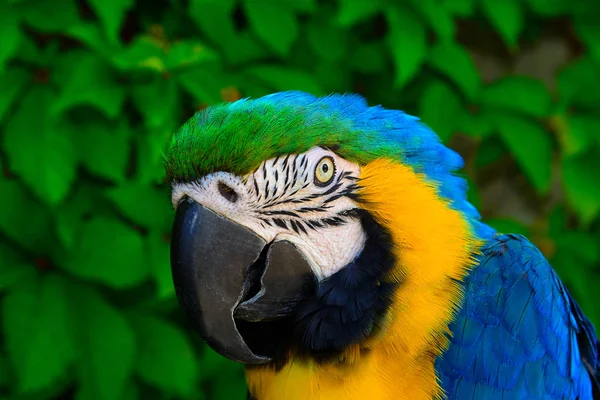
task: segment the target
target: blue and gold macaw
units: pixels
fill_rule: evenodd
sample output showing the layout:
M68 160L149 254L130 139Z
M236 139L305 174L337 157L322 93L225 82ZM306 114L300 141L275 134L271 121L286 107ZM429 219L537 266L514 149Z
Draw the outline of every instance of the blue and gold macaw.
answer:
M600 347L595 331L539 250L523 236L499 233L481 222L477 210L466 200L466 181L454 173L464 164L460 156L443 145L435 134L416 118L399 111L370 106L358 95L335 95L319 98L300 92L286 92L214 106L196 114L174 136L166 155L166 169L176 210L171 249L173 279L180 302L207 343L224 356L245 364L250 398L259 400L458 399L600 399Z

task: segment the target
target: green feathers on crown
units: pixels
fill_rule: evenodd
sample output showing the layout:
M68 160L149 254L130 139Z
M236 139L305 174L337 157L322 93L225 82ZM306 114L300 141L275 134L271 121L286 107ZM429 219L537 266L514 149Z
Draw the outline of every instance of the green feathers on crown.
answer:
M167 177L168 182L190 181L212 172L225 171L241 175L252 171L264 160L290 153L301 153L315 146L320 146L339 149L338 153L342 156L363 164L373 158L366 154L359 138L362 134L354 129L351 121L325 104L304 105L300 104L279 104L274 101L265 101L267 96L256 100L243 99L236 102L213 106L197 113L180 128L173 137L165 158Z

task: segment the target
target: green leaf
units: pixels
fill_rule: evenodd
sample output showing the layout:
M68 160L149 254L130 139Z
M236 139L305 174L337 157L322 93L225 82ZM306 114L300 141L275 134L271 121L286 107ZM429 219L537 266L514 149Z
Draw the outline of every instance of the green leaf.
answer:
M7 60L11 58L17 49L21 38L21 34L18 21L19 17L14 7L9 7L4 4L0 4L0 36L2 39L2 46L0 46L0 78L4 70L4 66Z
M475 7L475 0L442 0L442 7L446 9L450 13L457 16L464 17L468 17L472 15L474 11Z
M155 228L168 229L171 223L171 218L170 211L172 207L169 194L165 189L159 191L149 185L132 182L127 182L116 188L110 189L106 192L106 196L114 203L122 214L137 224L148 227Z
M40 198L52 206L61 202L69 190L74 180L76 173L77 160L75 148L67 132L60 131L58 126L47 112L53 101L53 93L47 88L38 86L30 91L20 104L17 110L7 124L4 137L4 147L8 155L10 168L20 175L34 193Z
M336 19L337 23L342 26L349 26L365 20L371 17L378 12L382 10L383 2L382 0L363 1L349 0L338 0L339 10Z
M573 24L580 40L585 44L590 55L595 61L600 62L600 27L595 23L595 19L583 18L575 18Z
M206 37L210 39L213 45L220 48L225 55L227 60L232 64L246 63L250 61L259 59L267 54L267 50L257 43L248 31L243 32L238 34L233 27L233 20L231 17L235 1L233 0L190 0L188 14L198 25Z
M142 398L140 394L140 391L137 385L131 380L126 384L124 391L123 389L123 394L121 397L122 400L137 400Z
M331 20L322 19L315 20L308 24L306 35L308 42L315 53L322 59L331 61L338 60L344 56L348 49L347 35L337 27L331 25Z
M386 69L386 60L385 53L386 51L382 43L362 43L355 47L350 47L355 51L349 58L352 70L367 74L372 74L379 73Z
M562 144L563 150L566 155L572 155L580 153L590 148L598 137L598 132L600 132L600 118L586 115L577 115L577 114L561 120L565 122L560 126L564 129L558 129L557 132ZM600 144L600 139L596 141Z
M86 169L93 174L113 181L120 182L124 180L127 166L129 160L131 135L129 128L125 122L112 123L97 119L89 121L86 125L82 124L74 125L69 128L78 133L74 136L81 162Z
M286 2L266 2L262 0L244 0L244 8L251 27L258 37L281 56L286 56L289 52L293 43L298 35L298 25L294 11Z
M7 112L22 92L30 77L29 74L22 69L14 68L9 68L2 74L0 74L0 92L3 96L0 96L0 121L2 121Z
M294 10L300 13L305 13L312 14L317 8L318 7L317 2L319 0L296 0L292 2L288 2L288 6Z
M508 154L509 152L504 143L499 136L494 135L484 139L478 148L477 153L475 159L475 167L478 169L485 167L497 161Z
M444 142L448 141L454 132L456 116L462 112L462 103L454 91L446 84L441 81L433 80L428 85L422 94L419 102L420 110L419 114L422 120L433 129Z
M595 152L589 151L582 154L563 158L561 165L563 187L565 191L567 199L581 219L586 223L591 222L598 214L600 210L600 186L597 184L598 180L598 173L600 166L600 160Z
M175 297L175 293L170 264L170 247L169 243L161 232L157 230L153 230L149 235L146 242L146 252L149 257L149 261L151 272L157 287L157 297L162 299Z
M104 26L104 30L106 35L109 40L115 43L119 41L119 36L118 38L120 28L124 20L126 12L134 5L134 0L89 0L89 3Z
M122 400L133 370L136 351L135 333L122 313L110 304L91 287L82 286L73 288L70 300L76 310L77 320L77 330L80 347L80 359L78 371L81 379L77 399L86 400Z
M101 206L98 200L101 199L100 189L89 185L80 184L69 198L55 211L56 231L61 241L67 250L72 250L81 234L84 224L84 217L92 214L101 212Z
M101 29L97 24L81 21L79 23L68 28L64 33L64 34L80 41L88 46L93 50L104 57L109 58L113 53L118 51L118 47L114 44L108 42Z
M13 383L11 377L11 371L9 370L9 366L10 366L7 358L1 351L0 353L0 389L2 388L6 388L10 385L9 384Z
M508 114L498 115L495 125L507 147L535 188L539 193L546 194L550 188L552 159L552 141L551 134L544 130L542 126L535 122L524 118Z
M466 97L473 101L480 88L481 82L481 78L472 58L468 52L462 47L456 44L449 42L438 42L431 50L428 61L431 66L445 75L461 88Z
M425 60L427 53L426 32L424 27L418 16L408 8L388 8L387 16L389 27L389 31L387 39L388 46L390 47L395 67L395 86L400 87L404 85L416 75Z
M161 126L166 122L174 119L177 111L178 99L178 89L175 80L156 77L150 84L145 84L134 86L132 95L134 103L144 118L145 125L151 128L155 128Z
M324 61L316 66L313 72L313 78L322 85L322 90L328 93L344 92L346 88L351 87L353 83L352 81L353 77L350 70L345 68L346 61L343 59L339 61L330 62Z
M324 95L323 89L319 85L308 73L283 67L268 65L249 67L244 70L244 75L251 79L257 80L262 83L267 85L276 91L297 90L305 91L315 95Z
M45 46L40 48L37 42L29 36L25 35L21 39L17 52L14 56L15 60L21 61L28 64L35 69L36 68L48 70L50 66L55 66L59 51L59 45L58 41L51 41ZM54 69L50 77L54 84ZM29 75L33 78L31 74L32 70Z
M230 78L222 73L214 72L207 69L194 69L177 74L177 78L183 89L193 95L197 101L209 105L222 102L221 90L226 87L231 86L231 82Z
M15 287L7 294L2 305L2 319L6 341L8 355L17 373L17 386L20 393L37 391L48 387L67 372L67 368L76 358L76 349L73 342L71 317L69 311L69 305L66 295L66 282L61 278L54 275L47 275L39 280L32 280Z
M32 266L25 263L25 261L21 255L15 252L12 248L0 241L0 292L9 288L22 281L30 281L35 279L35 272Z
M533 78L521 76L510 76L496 81L485 87L481 95L481 103L484 107L488 107L494 109L502 109L515 111L534 116L540 117L547 116L550 111L551 104L549 95L545 87L542 82Z
M164 44L160 42L156 39L145 35L140 35L134 39L130 45L117 52L113 52L111 56L111 62L118 68L125 71L148 70L161 73L165 71L164 58Z
M587 232L568 231L570 232L561 232L556 241L560 248L559 251L564 251L569 253L572 257L576 257L590 264L596 264L600 259L600 251L597 245L595 238Z
M73 67L67 76L59 96L53 103L51 109L54 114L58 114L77 105L88 105L103 111L108 118L116 118L120 113L125 97L125 91L122 85L117 82L111 72L110 66L101 59L89 53L81 52L75 54L71 53L68 63Z
M50 32L62 31L79 22L79 17L75 1L57 1L36 0L24 2L17 6L24 21L39 31Z
M219 60L218 59L218 55L212 50L208 48L203 44L197 41L187 40L182 40L174 43L167 49L164 61L165 68L170 71L180 68L185 68L196 67Z
M573 7L579 6L578 2L574 2L569 0L527 0L527 3L531 10L540 15L545 17L556 16L569 13L569 11L573 11Z
M485 113L478 112L476 113L472 113L467 110L463 110L463 112L458 115L455 122L456 126L456 131L475 138L487 138L493 134L493 129L491 123L486 117Z
M491 23L500 34L508 46L512 48L516 45L520 34L525 24L524 16L524 12L519 0L486 0L481 3L483 11Z
M444 43L451 43L455 35L455 29L454 20L451 15L445 7L441 7L438 0L411 0L411 4L420 14L425 21L427 21L432 30L436 32L439 42Z
M245 383L242 375L234 378L230 377L219 377L214 383L212 394L214 397L211 398L222 400L235 399L245 398L243 397L247 396L248 389Z
M135 366L136 374L147 383L175 396L186 398L190 398L194 393L199 372L193 348L185 335L175 326L163 320L153 316L140 314L131 314L130 320L135 331L138 344L138 349Z
M164 179L165 173L163 163L163 153L170 140L172 134L175 130L176 126L168 125L165 127L161 127L147 131L145 136L139 136L137 139L138 143L137 172L135 177L136 181L146 184L149 183L164 183Z
M520 222L516 220L507 218L495 218L486 220L485 223L489 225L501 233L520 234L526 236L530 236L530 230L527 226Z
M0 218L0 228L5 235L18 243L25 248L37 254L41 254L48 250L53 243L51 233L51 219L49 210L46 206L34 200L16 180L10 180L0 179ZM26 216L27 223L23 223L24 216Z
M232 380L243 375L244 367L240 364L226 358L217 353L208 346L204 346L199 362L202 378L206 380L215 381L220 377Z
M130 287L139 284L147 278L149 269L145 262L142 237L134 230L124 225L115 219L101 216L97 216L89 221L84 227L79 245L73 253L71 258L65 267L72 273L83 278L98 281L118 289Z
M14 265L10 267L3 263L4 264L0 264L0 293L14 286L20 282L30 280L35 278L35 273L34 269L30 266L22 264L20 265Z
M595 63L590 57L583 57L568 66L558 73L557 84L560 102L567 105L581 106L586 107L592 106L596 108L600 105L600 91L593 90L589 90L590 86L596 82L600 81L600 64Z

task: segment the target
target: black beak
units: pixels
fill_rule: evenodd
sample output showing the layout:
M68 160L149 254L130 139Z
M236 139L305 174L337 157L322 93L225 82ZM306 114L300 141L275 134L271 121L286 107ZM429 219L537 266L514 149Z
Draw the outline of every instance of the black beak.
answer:
M180 304L190 317L195 328L214 350L233 360L248 364L265 363L271 361L269 356L253 352L236 326L236 320L256 322L283 318L292 314L300 302L316 291L316 279L309 264L300 251L289 241L278 241L270 244L246 228L219 215L186 197L177 208L172 234L171 251L171 264L174 283Z

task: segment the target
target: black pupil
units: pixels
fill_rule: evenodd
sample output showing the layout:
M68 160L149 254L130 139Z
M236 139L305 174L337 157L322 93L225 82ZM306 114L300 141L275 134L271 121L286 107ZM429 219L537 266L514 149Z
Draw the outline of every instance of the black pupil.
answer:
M323 172L326 173L327 173L329 168L327 164L323 164L322 169Z

